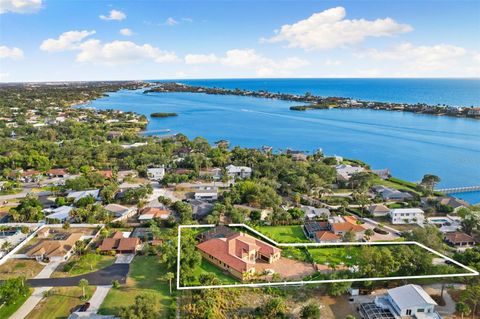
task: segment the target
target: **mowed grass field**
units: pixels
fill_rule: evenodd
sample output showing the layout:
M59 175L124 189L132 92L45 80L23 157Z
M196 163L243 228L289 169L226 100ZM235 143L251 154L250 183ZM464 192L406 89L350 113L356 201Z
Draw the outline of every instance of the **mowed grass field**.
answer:
M68 271L64 271L61 264L57 269L52 275L51 277L57 278L60 277L70 277L84 274L100 270L113 264L115 260L115 256L102 255L98 255L97 260L90 265L83 262L81 258L75 257L70 260L70 262L75 262L74 266Z
M202 257L202 261L201 264L194 269L192 273L194 275L198 278L201 274L210 273L214 273L216 278L222 283L220 284L232 284L239 283L239 281L237 280L231 275L223 271L223 270L204 259ZM193 286L200 285L200 282L196 282L191 284Z
M304 243L309 242L304 233L301 225L288 225L284 226L261 226L255 227L256 230L276 241L280 243Z
M163 318L167 317L167 312L172 300L169 290L169 282L162 279L166 272L165 267L160 261L158 256L136 256L131 265L126 284L117 289L113 288L110 290L99 310L99 314L110 315L117 315L120 307L132 305L135 301L135 297L140 294L150 294L157 300L160 313L159 318ZM171 285L175 285L174 279Z
M50 290L51 295L42 299L40 303L30 312L26 319L41 319L62 318L66 318L70 315L71 311L76 309L77 306L86 303L80 299L82 295L82 289L78 287L55 287ZM92 296L96 288L93 286L89 286L86 290L86 294L89 298Z

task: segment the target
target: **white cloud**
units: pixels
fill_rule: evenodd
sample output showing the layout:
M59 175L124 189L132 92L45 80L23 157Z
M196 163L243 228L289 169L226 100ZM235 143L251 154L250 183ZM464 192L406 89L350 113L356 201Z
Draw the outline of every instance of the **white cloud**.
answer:
M473 60L479 63L480 63L480 53L477 53L473 55Z
M76 59L79 62L88 62L96 64L116 65L133 63L142 61L143 60L150 60L158 63L173 62L178 60L177 56L172 52L164 51L149 44L139 45L130 41L114 41L107 43L101 43L101 40L93 39L84 42L80 44L80 51Z
M59 51L72 50L77 49L82 40L87 37L95 33L95 31L90 31L84 30L82 31L70 31L62 33L57 39L51 38L43 41L40 47L41 50L51 52Z
M0 81L4 81L8 79L10 76L10 74L5 72L6 73L0 73Z
M249 69L254 71L259 76L284 76L289 74L293 70L300 68L309 64L309 62L303 59L296 57L291 57L275 60L264 56L258 53L253 49L233 49L227 51L224 56L219 57L213 54L189 54L185 56L185 63L190 64L208 64L217 63L227 67Z
M134 34L132 30L128 28L123 28L119 30L119 32L121 35L128 36L132 36Z
M327 66L338 66L342 65L342 62L338 60L333 60L327 59L326 61L325 59L324 65Z
M123 12L115 9L110 11L108 16L102 15L99 16L100 19L105 20L116 20L118 21L123 20L126 18L126 14Z
M40 10L42 6L42 0L0 0L0 14L10 12L23 14L30 13L34 13Z
M464 56L467 52L464 48L447 44L439 44L431 46L422 45L420 46L416 46L410 43L404 43L387 50L371 49L362 54L358 54L356 56L372 58L376 60L393 60L404 61L406 65L410 65L411 67L423 70L439 70L449 68L457 64L458 58Z
M165 25L172 26L179 24L179 22L172 17L170 17L165 21Z
M346 46L362 42L366 37L379 37L390 36L411 31L414 29L408 24L400 24L390 18L378 19L370 21L363 19L345 19L346 13L344 7L336 7L314 14L308 18L289 25L290 24L283 25L279 31L276 31L276 35L268 39L260 39L264 42L268 42L273 43L286 41L289 47L295 47L302 48L306 50L320 50L329 49Z
M187 54L185 57L185 63L188 64L205 64L218 62L219 58L216 55L212 54Z
M3 46L4 45L0 46L0 59L4 59L8 58L10 59L17 60L23 58L23 54L24 55L22 50L16 47L11 47Z

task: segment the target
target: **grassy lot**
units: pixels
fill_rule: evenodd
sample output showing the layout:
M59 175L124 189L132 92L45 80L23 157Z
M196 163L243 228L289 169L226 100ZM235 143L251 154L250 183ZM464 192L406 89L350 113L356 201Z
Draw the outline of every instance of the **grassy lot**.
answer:
M208 273L206 272L214 273L216 278L222 283L220 284L234 284L239 282L232 276L225 273L219 268L204 259L203 258L201 264L194 269L192 273L194 276L198 277L203 273ZM194 283L191 284L193 285L200 285L199 281Z
M308 251L312 257L316 264L338 264L343 263L347 265L353 265L360 250L360 246L353 246L349 247L336 247L314 248L308 248Z
M26 301L33 291L31 288L29 294L24 297L20 298L13 304L6 306L0 306L0 318L8 318L17 311L20 307Z
M261 226L255 227L255 229L274 240L281 243L295 243L310 242L305 236L301 225L288 225L286 226Z
M51 277L68 277L75 276L96 271L104 268L113 264L115 260L115 256L99 255L99 256L97 261L91 265L84 263L81 258L77 257L71 260L67 263L59 266L55 272L53 273ZM71 262L74 262L74 266L68 271L64 271L62 267L66 265Z
M0 266L0 280L16 277L23 276L27 278L32 278L36 276L44 267L44 266L33 260L21 259L9 259L6 263Z
M80 300L82 293L82 289L78 287L58 287L50 289L51 295L43 299L30 313L26 318L29 319L40 319L63 318L67 318L74 308L84 303L84 301ZM95 287L89 286L86 290L86 294L91 297L95 290Z
M409 182L401 180L395 178L391 178L387 180L383 180L378 177L374 180L374 185L382 185L396 189L403 191L409 191L420 195L416 188L416 184Z
M110 315L117 315L120 307L132 305L136 296L143 293L151 294L158 300L162 314L161 318L166 317L167 310L172 300L169 291L169 283L161 279L166 272L165 267L162 265L157 256L136 256L132 262L126 285L119 288L110 290L99 310L99 314ZM172 280L172 285L174 284Z

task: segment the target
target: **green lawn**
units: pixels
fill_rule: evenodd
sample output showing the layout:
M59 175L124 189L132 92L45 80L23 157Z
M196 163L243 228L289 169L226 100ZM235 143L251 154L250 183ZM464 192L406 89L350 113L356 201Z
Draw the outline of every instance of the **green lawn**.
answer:
M22 276L24 276L27 278L32 278L36 276L44 267L44 266L34 260L22 259L9 259L7 262L0 266L0 280Z
M51 277L68 277L75 276L87 273L96 271L104 268L113 264L115 260L115 256L98 255L98 260L90 265L83 262L81 258L77 258L70 261L75 263L73 267L68 271L63 271L62 265L53 273Z
M240 282L237 280L232 276L227 273L226 273L218 267L216 266L204 259L203 258L201 264L194 269L192 273L194 275L198 278L200 274L210 272L210 273L214 273L216 277L221 283L222 284L234 284ZM192 286L199 285L201 284L198 281L191 284Z
M80 299L82 295L82 289L78 287L57 287L50 290L51 295L43 299L29 314L25 319L39 319L62 318L67 318L73 309L86 302ZM86 290L86 295L90 298L93 294L95 290L95 286L89 286Z
M353 265L360 250L360 246L353 246L349 247L336 247L314 248L307 248L314 261L319 264L338 264L343 263L347 265Z
M416 184L398 179L394 178L391 178L387 180L383 180L378 177L374 179L374 185L382 185L396 189L403 191L409 191L418 194L420 194L416 188Z
M8 318L18 310L28 298L31 294L33 290L31 288L29 294L24 297L20 298L13 304L6 306L0 306L0 318Z
M166 316L167 311L172 301L169 291L169 283L161 279L166 272L165 267L160 261L158 256L136 256L132 262L126 284L116 290L112 288L106 297L99 310L99 314L110 315L117 315L119 308L133 304L136 296L143 293L150 294L154 296L158 301L162 312L162 318ZM172 280L172 286L175 286L175 280Z
M289 225L285 226L259 226L254 228L260 232L274 240L280 243L297 243L310 242L305 236L301 225Z

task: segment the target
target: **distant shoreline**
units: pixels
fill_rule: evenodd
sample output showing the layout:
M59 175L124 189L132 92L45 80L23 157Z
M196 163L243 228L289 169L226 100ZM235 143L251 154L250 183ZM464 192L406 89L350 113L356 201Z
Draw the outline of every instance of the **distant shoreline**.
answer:
M240 89L228 89L211 87L187 85L179 83L169 82L151 82L155 87L144 91L145 94L152 93L167 93L171 92L200 93L216 95L225 95L248 96L252 97L276 99L288 101L306 103L306 105L296 105L289 108L293 111L305 111L319 109L329 109L333 108L348 109L365 109L382 110L423 114L438 116L445 116L463 118L480 119L480 107L467 107L435 106L422 103L413 104L403 103L392 103L356 100L343 97L323 97L310 94L301 95L282 93L274 93L266 91L252 91Z

